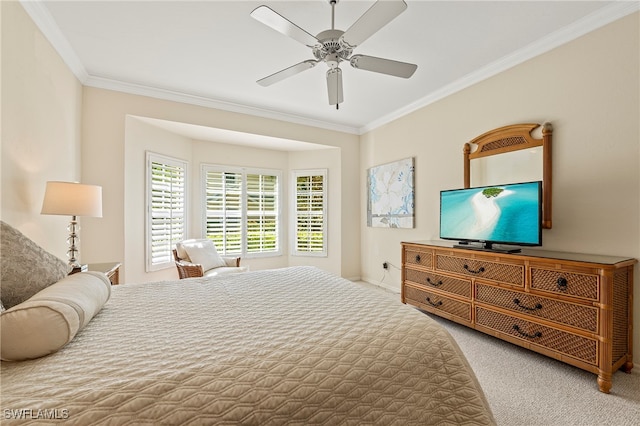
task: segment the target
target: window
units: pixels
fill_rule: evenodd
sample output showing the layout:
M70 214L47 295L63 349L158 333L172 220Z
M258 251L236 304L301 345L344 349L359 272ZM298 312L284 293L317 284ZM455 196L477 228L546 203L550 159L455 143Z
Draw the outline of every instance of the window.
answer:
M172 250L176 242L183 240L186 234L186 179L187 163L181 160L147 152L147 175L146 179L147 197L147 228L146 247L147 271L153 271L173 266Z
M295 199L295 224L293 250L293 255L320 256L327 256L326 231L326 190L327 170L302 170L293 172L293 176Z
M272 170L241 169L222 166L203 165L203 173L205 200L204 226L206 236L213 241L220 252L227 255L238 255L250 257L281 254L280 235L280 200L281 172Z

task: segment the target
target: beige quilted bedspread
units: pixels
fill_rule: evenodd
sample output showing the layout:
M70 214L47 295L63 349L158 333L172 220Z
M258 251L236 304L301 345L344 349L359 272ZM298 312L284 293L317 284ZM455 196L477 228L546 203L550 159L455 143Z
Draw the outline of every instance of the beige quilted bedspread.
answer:
M255 425L308 424L486 425L495 423L486 400L469 365L447 332L425 315L397 300L371 291L310 266L267 271L259 271L225 277L114 286L112 296L99 314L62 350L45 358L17 363L1 363L1 423L22 409L28 417L57 417L65 423L83 425L108 424L190 425L229 424Z

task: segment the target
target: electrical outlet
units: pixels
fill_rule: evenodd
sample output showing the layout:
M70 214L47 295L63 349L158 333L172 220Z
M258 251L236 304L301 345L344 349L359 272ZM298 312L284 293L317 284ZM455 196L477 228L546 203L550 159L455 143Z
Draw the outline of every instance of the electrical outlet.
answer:
M388 269L389 267L389 266L388 262L383 262L383 269Z

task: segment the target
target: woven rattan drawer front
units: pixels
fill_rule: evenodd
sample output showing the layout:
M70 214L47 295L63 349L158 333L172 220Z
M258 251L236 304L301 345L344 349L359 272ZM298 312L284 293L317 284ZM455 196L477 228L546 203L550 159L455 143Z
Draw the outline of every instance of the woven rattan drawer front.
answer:
M426 249L420 249L412 247L406 247L405 256L405 260L406 264L411 265L417 265L429 268L433 268L433 254L432 250Z
M598 275L588 274L582 274L551 270L531 268L531 286L532 290L539 290L561 294L575 296L592 300L599 300L599 293L598 289L599 279Z
M459 295L471 299L471 281L469 280L459 279L429 272L407 269L405 275L406 279L415 283L421 284L427 287L436 288L442 291Z
M436 269L443 271L452 272L469 276L493 280L516 285L523 286L524 282L524 265L502 263L498 263L482 260L436 254Z
M569 356L596 365L597 363L597 344L595 340L590 339L524 320L496 312L476 306L476 324L481 325L531 343L545 347L561 354Z
M594 307L586 306L564 302L548 298L530 295L522 292L512 291L488 285L476 283L476 301L485 303L534 316L543 318L589 331L594 332L598 332L598 309Z
M467 321L471 321L471 304L463 302L423 290L410 286L405 286L405 296L408 303L424 308L429 311L437 312L442 311L461 318Z

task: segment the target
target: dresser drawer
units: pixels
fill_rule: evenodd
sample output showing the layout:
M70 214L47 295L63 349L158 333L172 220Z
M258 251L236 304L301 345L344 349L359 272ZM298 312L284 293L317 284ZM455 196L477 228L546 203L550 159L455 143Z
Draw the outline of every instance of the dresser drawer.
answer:
M463 302L443 296L411 286L405 286L405 296L407 303L424 308L429 311L441 312L445 312L468 321L471 321L471 304Z
M423 285L427 287L436 288L441 291L455 294L471 299L471 281L462 279L455 278L430 272L407 269L405 272L405 276L406 280Z
M537 345L550 349L561 354L575 358L594 365L597 365L597 342L594 340L521 319L513 317L476 306L476 324L486 327L531 343Z
M552 299L509 290L479 283L476 283L475 301L481 302L518 312L568 325L588 331L594 332L598 332L598 309L593 307L564 302Z
M429 268L433 268L433 251L426 249L419 249L411 247L407 247L405 251L405 263L408 265L417 265Z
M444 255L436 253L436 269L442 271L451 272L468 276L488 279L520 286L524 286L524 265L504 263L499 263L478 259L474 259Z
M599 300L599 276L592 274L582 274L570 272L564 272L560 270L549 270L531 267L531 289L579 297L591 300Z

